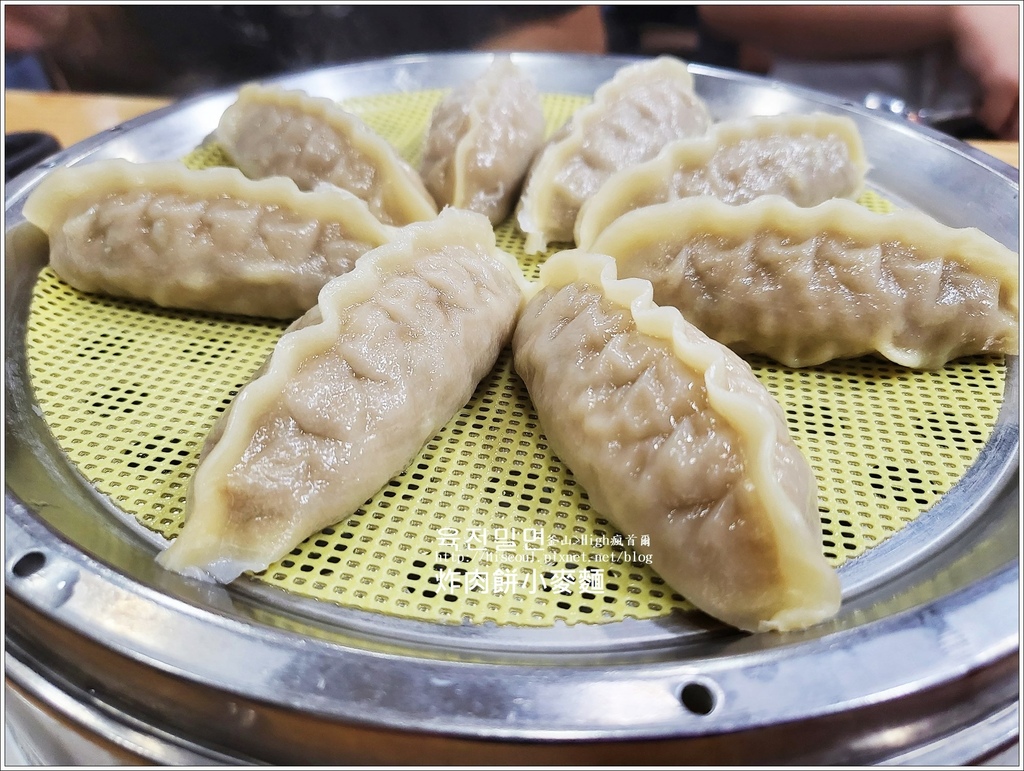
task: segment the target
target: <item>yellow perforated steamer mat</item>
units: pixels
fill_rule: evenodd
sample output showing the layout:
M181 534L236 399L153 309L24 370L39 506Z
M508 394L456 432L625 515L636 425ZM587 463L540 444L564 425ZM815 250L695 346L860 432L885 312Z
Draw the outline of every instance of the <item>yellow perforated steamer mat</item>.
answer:
M423 449L409 467L352 516L310 538L256 578L287 591L337 605L427 621L537 626L658 618L690 606L634 555L647 533L620 533L589 508L587 497L549 448L507 350L470 401ZM215 420L270 352L286 324L168 310L78 293L45 268L35 287L28 327L29 366L37 400L59 445L96 489L147 528L170 538L182 527L186 490L204 439ZM836 568L880 543L929 510L973 464L990 435L1002 400L1005 366L1002 356L962 359L937 372L915 372L870 357L795 371L764 359L748 358L759 378L783 406L795 441L811 462L818 478L825 554ZM416 165L431 110L443 91L424 91L355 99L345 102ZM526 275L534 279L543 257L524 256L521 238L510 221L497 228L498 245L517 256ZM587 100L548 94L544 104L550 132ZM185 159L194 168L225 162L217 147L206 147ZM887 201L868 192L860 202L875 210L888 210Z

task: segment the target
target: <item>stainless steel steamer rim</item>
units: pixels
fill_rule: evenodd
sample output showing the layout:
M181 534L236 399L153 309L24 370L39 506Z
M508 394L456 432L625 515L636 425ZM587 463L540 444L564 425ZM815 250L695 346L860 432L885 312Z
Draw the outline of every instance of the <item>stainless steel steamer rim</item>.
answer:
M1016 357L1009 357L1003 405L991 437L968 473L932 510L898 534L843 567L844 606L837 621L797 634L748 636L686 618L538 628L439 625L324 605L245 580L230 587L206 587L156 568L154 538L94 491L56 445L35 402L25 360L25 323L33 282L46 257L44 240L22 221L23 200L52 167L108 157L153 160L183 157L211 131L235 92L229 90L183 102L85 141L12 181L7 187L6 570L8 680L56 708L55 687L67 712L77 705L149 737L153 758L224 757L290 762L487 762L513 741L524 758L560 762L870 762L884 760L967 762L1013 738L1017 726L1019 374ZM869 154L871 185L897 203L918 208L952 226L976 226L1017 251L1020 192L1012 168L934 132L821 96L750 76L693 65L696 87L719 119L751 114L825 109L856 120ZM281 79L282 84L337 98L452 86L486 67L489 54L413 56L331 68ZM608 57L516 55L544 92L589 93L628 60ZM821 742L799 741L810 730Z

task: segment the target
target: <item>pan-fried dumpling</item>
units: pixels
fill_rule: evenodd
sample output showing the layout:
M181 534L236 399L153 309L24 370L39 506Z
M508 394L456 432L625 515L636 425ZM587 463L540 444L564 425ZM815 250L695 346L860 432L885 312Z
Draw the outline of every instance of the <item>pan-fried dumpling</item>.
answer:
M575 224L576 244L587 250L600 232L616 218L634 209L691 196L710 195L731 204L742 204L764 195L779 194L800 206L810 207L835 197L857 198L862 190L867 166L863 145L855 124L849 118L818 113L809 115L787 115L749 118L715 124L704 136L671 142L653 159L615 173L583 204Z
M654 306L649 282L636 279L617 280L613 259L576 250L554 254L542 268L539 291L525 307L513 339L515 369L523 377L550 445L586 490L595 510L624 532L649 534L652 565L666 582L704 612L744 630L785 631L807 627L835 615L840 603L840 581L823 554L813 472L788 434L782 409L739 357L686 322L675 309Z
M311 534L350 515L410 462L426 441L465 404L510 337L523 297L525 280L512 257L498 249L489 223L481 214L449 209L434 221L401 228L393 241L363 256L353 271L330 282L322 290L318 304L284 333L262 371L241 390L205 445L188 494L188 519L180 535L158 558L164 568L228 583L246 570L262 570Z
M240 90L237 101L224 112L215 134L215 139L241 171L253 179L281 175L291 178L303 190L312 190L322 183L328 183L349 191L366 202L374 215L385 224L401 225L435 218L438 210L415 170L399 156L393 147L358 118L329 99L308 96L305 92L250 84Z
M315 305L320 289L331 279L351 270L364 253L388 241L394 229L380 224L360 199L336 189L305 193L284 177L253 182L236 169L221 168L193 171L178 163L133 164L119 159L54 170L32 193L24 206L25 217L48 234L51 266L62 279L82 291L150 301L168 307L281 318L296 318Z
M915 211L875 214L851 201L837 198L811 208L801 208L778 196L768 196L740 206L730 206L710 197L696 197L639 209L617 219L595 240L592 250L615 257L621 275L642 277L652 282L656 303L673 306L706 334L739 352L761 353L792 367L813 365L836 359L876 353L900 365L924 369L939 368L956 357L987 353L1015 354L1018 344L1018 256L975 228L953 229Z
M543 142L545 124L540 94L533 82L506 56L496 59L483 75L450 92L434 110L427 136L420 173L429 191L438 203L471 210L485 215L495 225L506 218L531 161Z
M694 93L692 79L684 62L664 56L621 68L614 77L596 90L593 102L577 111L541 152L529 171L517 212L518 227L526 236L526 251L531 254L543 251L550 241L572 241L575 221L580 207L612 173L654 157L668 141L703 134L712 123L706 104Z

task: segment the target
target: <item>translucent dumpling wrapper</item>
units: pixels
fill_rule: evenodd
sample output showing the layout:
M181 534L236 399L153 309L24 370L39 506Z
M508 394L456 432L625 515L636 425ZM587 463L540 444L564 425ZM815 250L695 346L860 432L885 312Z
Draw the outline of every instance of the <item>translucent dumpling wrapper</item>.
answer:
M448 209L436 221L403 227L393 241L367 254L352 271L325 285L318 304L284 333L262 370L241 390L206 442L189 489L185 527L158 559L165 568L227 583L246 571L262 570L314 533L351 515L415 457L422 447L468 400L509 340L522 302L526 282L513 258L496 247L491 225L480 214Z
M665 56L622 67L612 79L597 88L592 103L578 110L543 149L530 169L516 213L519 228L526 237L525 250L530 254L543 251L551 241L570 242L580 206L615 172L652 158L670 141L703 134L712 123L707 106L694 92L692 78L685 63L672 57Z
M290 178L303 190L312 190L324 182L348 191L365 201L374 215L384 224L400 225L433 219L437 214L437 207L417 173L384 138L374 132L359 118L329 99L311 96L302 91L250 84L241 88L237 99L222 115L214 137L236 166L252 179L280 175Z
M543 265L538 291L524 309L513 340L515 368L525 382L550 446L585 489L596 512L627 534L649 534L650 545L637 547L651 555L653 567L666 582L704 612L743 630L786 631L808 627L836 615L841 597L839 578L823 556L815 477L809 465L789 435L781 408L742 359L686 322L675 308L661 308L652 303L650 283L638 279L618 280L612 258L575 250L556 253Z
M1018 346L1018 255L975 228L950 228L921 213L908 210L879 215L849 200L836 199L805 209L774 195L736 207L705 196L640 208L617 219L599 235L591 249L615 257L620 275L645 278L653 284L656 303L677 307L688 320L713 338L741 353L762 353L788 366L799 367L874 353L908 368L934 369L960 356L1016 353Z
M387 242L395 230L380 223L360 199L337 189L303 193L287 178L252 181L236 169L216 168L196 171L174 162L137 164L118 159L58 169L46 177L25 202L24 215L49 236L51 268L67 283L82 291L149 301L165 307L280 318L297 318L316 304L319 291L330 279L350 271L363 254Z
M420 171L429 191L437 203L471 210L486 215L494 225L507 218L531 161L543 143L545 124L540 94L533 82L506 56L497 58L481 76L451 91L434 110L428 131Z
M714 124L706 135L668 143L655 158L613 174L583 205L575 223L576 246L587 250L601 231L621 215L638 208L692 196L709 195L730 204L744 204L764 195L780 195L800 206L810 207L835 197L855 199L862 193L867 166L862 140L854 122L846 117L816 113L808 115L784 115L741 119Z

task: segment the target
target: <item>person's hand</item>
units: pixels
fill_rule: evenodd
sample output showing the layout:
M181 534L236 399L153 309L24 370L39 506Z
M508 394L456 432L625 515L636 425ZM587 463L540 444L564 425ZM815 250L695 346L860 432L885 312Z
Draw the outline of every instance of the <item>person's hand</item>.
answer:
M117 56L118 46L124 42L120 33L125 12L118 6L71 6L67 5L15 6L5 6L5 47L11 51L40 53L45 52L65 57L72 61L78 57L86 63L98 55Z
M513 29L494 35L475 46L481 50L514 51L563 51L597 53L606 53L605 31L599 6L582 6L560 17L525 23Z
M160 63L155 59L152 47L130 16L130 6L108 5L5 5L5 47L10 52L34 53L42 57L54 88L94 91L108 89L113 82L119 90L144 90L160 70Z
M981 99L976 111L977 118L990 130L1002 139L1019 141L1020 53L1018 31L1019 6L951 5L951 30L960 60L968 71L977 79L981 90Z
M5 46L9 51L26 52L35 52L53 47L63 38L71 20L72 10L69 6L47 5L42 6L28 5L12 5L4 7L5 19Z

